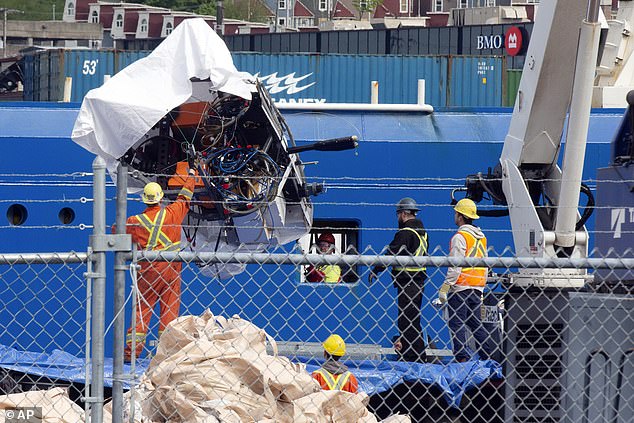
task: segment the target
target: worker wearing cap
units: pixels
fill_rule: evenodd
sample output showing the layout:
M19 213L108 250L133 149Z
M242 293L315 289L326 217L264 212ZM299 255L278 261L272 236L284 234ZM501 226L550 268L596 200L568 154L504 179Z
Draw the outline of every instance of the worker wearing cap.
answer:
M462 362L467 361L470 357L466 347L467 338L466 327L469 327L475 337L481 359L490 358L494 350L493 343L483 325L481 318L482 294L485 286L488 271L487 267L450 267L439 293L438 301L442 304L446 303L448 307L448 325L452 334L453 351L456 361ZM484 258L488 256L487 249L487 240L481 229L473 225L473 221L479 218L476 205L471 199L466 198L459 201L454 208L454 220L458 228L457 233L452 237L450 247L450 257L457 257Z
M347 366L343 364L338 360L346 353L346 345L342 338L336 334L331 334L323 344L324 350L324 357L326 360L322 367L312 373L312 377L318 381L323 390L339 390L354 393L358 393L358 382L355 376L349 371Z
M421 319L421 310L424 288L424 282L427 278L426 267L410 266L405 267L393 266L392 271L393 283L397 291L399 337L394 346L401 358L407 361L424 362L426 357L425 350L425 342L422 336ZM396 210L399 228L387 249L386 255L407 255L417 257L426 256L428 247L428 236L421 220L417 219L416 216L420 209L412 198L407 197L400 200L397 205ZM370 271L369 278L370 284L382 270L386 270L384 266L376 266Z
M341 267L337 265L324 264L316 266L308 265L306 276L306 280L310 282L314 282L337 283L341 281ZM332 233L328 232L324 232L318 237L317 242L318 250L320 254L333 254L335 251L335 239Z
M159 251L180 251L181 225L187 214L195 183L195 170L189 169L189 174L175 201L163 208L160 204L164 194L160 185L155 182L148 183L144 188L141 198L147 206L143 213L127 218L127 232L140 249ZM146 334L155 305L160 301L159 336L168 324L178 316L180 304L181 273L182 263L178 262L141 262L137 283L139 294L136 322L136 328L130 328L127 333L124 360L130 362L132 354L132 338L136 337L135 356L139 357L144 348Z

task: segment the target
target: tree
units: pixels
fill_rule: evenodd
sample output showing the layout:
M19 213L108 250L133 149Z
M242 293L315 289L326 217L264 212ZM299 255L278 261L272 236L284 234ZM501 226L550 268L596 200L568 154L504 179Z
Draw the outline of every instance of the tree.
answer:
M371 15L376 9L378 7L383 4L383 0L353 0L353 5L359 13L359 19L361 20L365 12L367 12Z
M226 0L224 3L224 9L226 18L243 20L253 22L259 22L266 23L271 12L264 6L260 0Z
M261 0L225 0L223 3L225 18L242 20L267 23L270 12L264 5ZM139 3L158 7L162 7L174 10L180 10L192 12L203 15L216 16L216 0L140 0Z

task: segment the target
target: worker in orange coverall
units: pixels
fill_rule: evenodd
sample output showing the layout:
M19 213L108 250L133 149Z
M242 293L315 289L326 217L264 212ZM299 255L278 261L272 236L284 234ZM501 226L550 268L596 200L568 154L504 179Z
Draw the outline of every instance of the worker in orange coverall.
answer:
M354 375L349 371L347 366L339 362L340 358L345 355L346 349L345 341L337 334L331 334L323 344L324 350L324 357L326 360L322 367L312 373L312 377L318 381L323 390L339 390L354 393L358 393L358 381Z
M127 232L142 250L179 251L183 221L187 215L195 184L195 170L190 169L184 184L176 200L171 204L164 207L160 204L164 194L160 185L152 181L145 186L141 199L147 206L144 212L127 219ZM133 335L136 339L135 355L138 359L143 350L147 331L156 302L160 300L159 336L170 322L178 317L180 304L182 262L141 262L137 283L139 293L135 333L131 327L127 333L124 354L124 361L131 362Z

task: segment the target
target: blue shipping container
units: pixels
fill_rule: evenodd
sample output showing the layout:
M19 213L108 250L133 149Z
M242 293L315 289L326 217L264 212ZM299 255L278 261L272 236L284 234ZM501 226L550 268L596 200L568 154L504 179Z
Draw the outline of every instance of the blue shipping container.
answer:
M418 79L426 80L426 102L436 107L501 107L504 81L503 59L498 57L402 56L282 54L233 53L233 59L237 69L259 76L264 82L274 100L280 102L315 103L371 103L371 81L378 81L380 104L416 104ZM102 86L105 75L112 75L139 59L148 55L149 51L46 50L25 57L25 101L62 101L65 76L73 78L71 101L80 103L88 90Z
M460 56L450 58L449 67L449 98L447 106L456 107L502 107L503 93L504 59L500 57Z
M63 101L64 85L66 77L72 77L71 102L81 102L88 91L102 85L106 75L113 75L115 71L114 61L115 57L115 51L81 49L75 50L51 49L50 50L38 51L33 54L25 56L24 100L29 101Z
M421 56L417 57L354 55L264 54L234 53L233 58L237 69L258 75L264 82L274 100L280 102L311 103L315 102L342 103L370 103L371 95L371 81L377 81L379 86L379 103L416 103L418 78L426 80L426 102L435 106L442 107L447 104L447 68L448 58L443 56Z

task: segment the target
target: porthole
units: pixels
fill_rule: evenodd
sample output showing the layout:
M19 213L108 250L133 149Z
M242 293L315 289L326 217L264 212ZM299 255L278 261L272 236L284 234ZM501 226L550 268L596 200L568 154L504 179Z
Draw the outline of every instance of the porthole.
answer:
M62 224L67 225L71 224L75 219L75 213L73 209L66 207L61 209L58 215L59 220Z
M6 215L9 223L14 226L19 226L25 223L28 217L28 213L26 208L20 204L12 204L8 209Z

